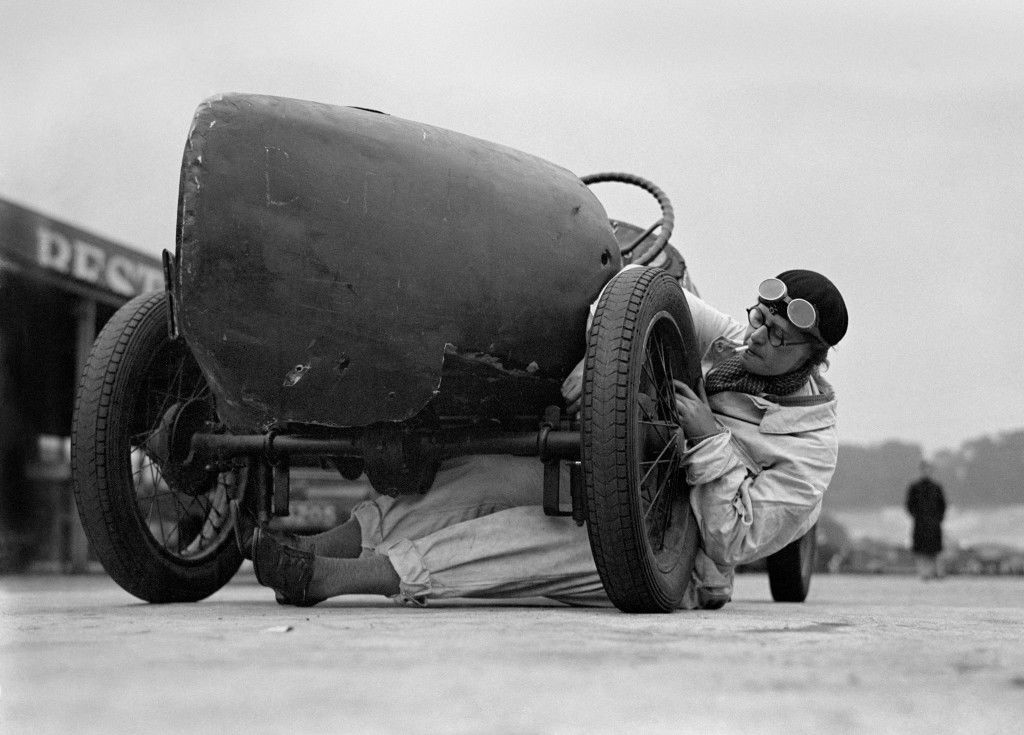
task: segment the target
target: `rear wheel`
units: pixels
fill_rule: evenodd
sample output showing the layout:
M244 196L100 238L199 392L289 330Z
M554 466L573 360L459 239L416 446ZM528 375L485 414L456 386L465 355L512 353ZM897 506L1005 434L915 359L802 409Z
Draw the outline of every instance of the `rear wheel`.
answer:
M817 528L816 523L805 535L766 558L771 593L776 602L804 602L808 594L814 567L817 548Z
M694 385L700 373L691 320L685 299L676 281L663 271L645 268L622 271L608 284L599 300L588 339L582 402L582 456L589 534L593 554L607 594L615 605L625 612L668 612L678 607L690 578L700 535L690 505L676 436L679 426L674 401L673 378Z
M121 308L102 330L91 352L79 387L72 433L72 465L76 502L90 545L108 573L123 589L148 602L196 601L210 595L229 581L243 561L233 535L234 517L230 501L241 497L247 474L244 468L188 467L184 461L192 433L212 427L217 421L215 401L185 341L168 338L166 301L162 293L139 296Z

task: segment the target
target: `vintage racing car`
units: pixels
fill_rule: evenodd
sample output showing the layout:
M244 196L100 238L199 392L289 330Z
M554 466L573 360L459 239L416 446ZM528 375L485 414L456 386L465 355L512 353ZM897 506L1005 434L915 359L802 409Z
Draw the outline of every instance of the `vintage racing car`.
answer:
M610 599L624 612L670 611L678 605L690 576L699 537L676 447L673 378L695 385L701 370L681 285L692 288L682 257L668 242L674 225L671 203L659 188L635 175L607 174L579 178L563 168L510 148L370 110L235 93L206 100L195 113L182 161L175 254L164 253L166 291L136 297L111 318L93 347L77 396L73 433L73 475L78 508L94 551L112 578L131 594L152 602L200 600L227 584L243 561L232 531L243 510L264 522L288 512L290 467L333 467L347 479L365 475L376 491L391 494L428 492L438 465L447 457L476 453L532 455L545 465L543 499L546 513L568 515L587 525L594 557ZM648 229L610 219L588 185L609 180L639 185L657 198L664 216ZM814 530L776 555L768 566L776 599L804 599L809 584ZM585 355L583 398L579 418L564 415L560 382ZM626 262L660 266L622 271ZM589 307L601 295L587 332Z

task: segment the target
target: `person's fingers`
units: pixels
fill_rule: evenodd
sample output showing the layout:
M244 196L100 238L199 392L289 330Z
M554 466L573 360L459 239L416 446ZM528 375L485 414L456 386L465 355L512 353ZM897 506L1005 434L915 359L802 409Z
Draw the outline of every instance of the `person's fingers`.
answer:
M676 393L692 400L698 400L698 396L690 387L680 380L675 379L673 382Z
M562 387L563 390L569 390L574 388L578 390L582 384L582 371L574 370L567 375L567 377L563 380Z
M676 410L682 413L687 413L693 410L693 407L697 405L697 401L695 399L691 399L678 394L676 394L675 399Z
M575 397L581 394L583 377L584 361L581 360L568 375L563 382L561 388L563 396L567 398Z

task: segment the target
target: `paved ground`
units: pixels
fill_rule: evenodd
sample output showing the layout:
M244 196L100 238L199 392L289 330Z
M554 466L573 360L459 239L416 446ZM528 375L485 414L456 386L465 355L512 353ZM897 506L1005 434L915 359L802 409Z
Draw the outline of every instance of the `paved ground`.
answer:
M953 578L934 584L903 577L817 576L809 602L798 606L771 603L765 576L743 575L738 580L736 600L721 611L646 616L538 605L445 605L422 610L399 607L378 598L356 598L304 610L281 607L244 571L227 588L201 604L156 606L137 602L101 575L74 577L0 578L0 728L5 733L414 733L690 732L695 733L1024 733L1024 578Z

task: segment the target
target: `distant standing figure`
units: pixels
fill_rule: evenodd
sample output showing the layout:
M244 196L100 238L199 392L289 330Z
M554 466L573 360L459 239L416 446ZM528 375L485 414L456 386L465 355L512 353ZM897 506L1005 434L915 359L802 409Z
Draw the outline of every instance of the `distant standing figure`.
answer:
M917 561L918 574L923 580L942 577L942 570L938 558L942 548L942 530L941 525L945 515L946 505L942 487L931 478L931 468L927 462L921 462L921 477L909 486L906 501L906 508L914 521L912 548Z

